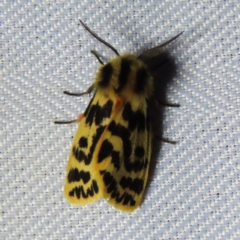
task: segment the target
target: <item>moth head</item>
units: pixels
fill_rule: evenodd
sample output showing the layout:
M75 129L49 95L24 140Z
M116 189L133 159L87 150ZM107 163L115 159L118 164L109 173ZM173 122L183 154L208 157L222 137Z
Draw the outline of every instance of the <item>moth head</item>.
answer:
M156 72L161 61L165 61L162 53L161 55L162 48L172 42L180 36L184 32L181 32L177 35L169 40L158 46L145 51L137 57L132 54L127 54L120 56L117 50L110 44L101 38L84 23L80 20L81 24L84 26L87 31L102 43L111 49L117 56L106 64L105 64L100 67L95 80L94 87L99 90L103 90L106 95L109 91L114 92L118 95L122 97L128 97L132 95L139 97L150 98L153 94L154 87L153 86L153 81L157 78L158 74ZM102 64L104 63L95 55Z

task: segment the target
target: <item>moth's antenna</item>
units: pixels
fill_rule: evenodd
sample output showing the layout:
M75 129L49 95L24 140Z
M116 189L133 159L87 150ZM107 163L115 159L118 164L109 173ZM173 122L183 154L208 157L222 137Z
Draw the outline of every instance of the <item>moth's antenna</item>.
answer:
M152 48L145 51L137 57L142 60L146 59L144 60L151 58L149 57L154 57L158 55L159 55L159 50L160 52L162 48L172 42L180 36L184 31L181 32L175 36L158 46Z
M84 23L79 19L80 22L90 34L91 34L98 40L111 49L115 54L119 56L120 55L116 49L111 45L101 38L93 31Z
M170 43L176 39L182 34L183 34L184 31L181 32L167 41L160 45L154 48L151 49L153 49L163 47Z

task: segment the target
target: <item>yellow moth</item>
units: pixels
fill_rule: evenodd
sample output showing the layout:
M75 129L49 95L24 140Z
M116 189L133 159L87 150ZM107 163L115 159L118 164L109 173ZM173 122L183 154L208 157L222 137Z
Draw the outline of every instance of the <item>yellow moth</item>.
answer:
M102 65L99 68L93 83L86 92L80 93L70 93L65 91L66 94L80 96L94 91L93 97L84 113L77 120L66 122L58 121L54 123L62 123L79 122L79 126L74 138L68 162L65 186L64 191L66 197L69 202L75 204L86 204L94 202L103 197L116 208L121 210L130 212L135 210L141 204L148 177L149 165L151 157L152 147L152 131L148 113L148 101L153 97L154 87L154 78L151 73L147 64L153 58L157 60L159 49L176 39L181 33L171 39L158 47L150 49L144 52L139 56L133 54L127 53L121 56L115 48L101 38L80 20L81 24L96 38L115 52L117 56L105 64L96 52L92 51ZM152 62L156 65L156 60Z

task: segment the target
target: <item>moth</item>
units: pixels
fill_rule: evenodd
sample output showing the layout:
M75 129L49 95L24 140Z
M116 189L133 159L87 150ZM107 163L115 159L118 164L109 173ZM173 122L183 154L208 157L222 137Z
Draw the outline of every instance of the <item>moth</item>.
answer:
M64 191L66 197L69 202L75 204L85 204L92 203L103 197L112 205L116 208L124 211L131 212L141 205L142 200L147 181L152 150L152 142L153 132L149 118L148 108L149 100L154 97L154 77L152 74L152 69L157 67L158 57L162 48L180 36L182 32L159 46L150 49L137 56L135 54L127 53L121 56L114 47L102 39L85 24L80 20L85 29L97 39L111 49L117 56L106 63L103 62L100 55L95 51L92 52L101 64L96 75L94 82L85 92L79 93L71 93L65 90L65 94L76 96L80 96L94 92L93 96L84 113L79 116L77 120L69 121L55 121L59 124L77 122L79 123L78 129L74 138L68 162L65 186Z

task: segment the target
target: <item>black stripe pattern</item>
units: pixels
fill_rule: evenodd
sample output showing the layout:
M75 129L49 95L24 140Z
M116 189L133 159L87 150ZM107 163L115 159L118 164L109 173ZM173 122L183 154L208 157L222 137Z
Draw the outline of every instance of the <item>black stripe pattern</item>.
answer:
M110 86L110 85L117 94L123 93L126 88L131 88L132 92L138 94L144 94L148 88L149 81L151 81L150 75L145 65L132 55L128 55L124 56L116 57L115 61L112 61L101 67L98 77L98 86L102 88L106 88ZM128 84L130 80L132 84ZM131 76L130 78L130 74L132 74Z

